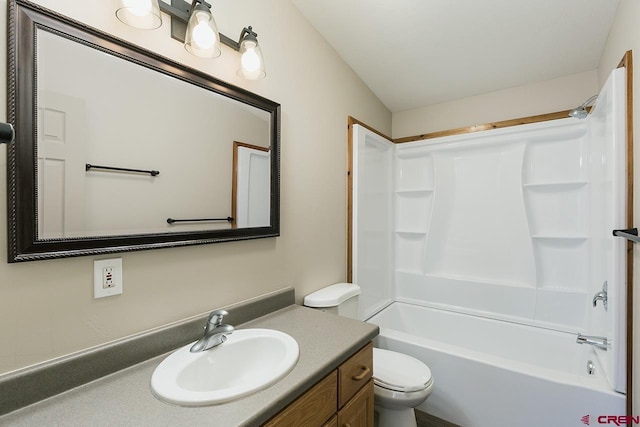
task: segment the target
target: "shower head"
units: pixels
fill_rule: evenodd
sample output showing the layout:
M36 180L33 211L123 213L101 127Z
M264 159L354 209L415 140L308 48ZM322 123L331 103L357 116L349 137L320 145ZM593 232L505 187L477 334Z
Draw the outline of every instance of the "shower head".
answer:
M594 102L597 99L598 95L593 95L595 96L590 97L587 101L578 107L574 109L573 109L569 112L569 116L575 118L582 119L586 118L588 114L587 107L590 103Z

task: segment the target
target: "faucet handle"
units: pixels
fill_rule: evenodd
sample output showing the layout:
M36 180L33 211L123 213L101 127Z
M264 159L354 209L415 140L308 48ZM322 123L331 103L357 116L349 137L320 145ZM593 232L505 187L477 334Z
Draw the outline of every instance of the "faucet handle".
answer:
M224 317L225 316L229 314L226 310L221 309L219 310L215 310L210 313L208 319L208 323L213 324L213 326L218 326L221 324Z
M603 289L595 294L592 301L593 307L596 307L597 303L597 301L602 301L605 312L607 309L608 297L607 293L608 289L608 283L606 280L603 284Z

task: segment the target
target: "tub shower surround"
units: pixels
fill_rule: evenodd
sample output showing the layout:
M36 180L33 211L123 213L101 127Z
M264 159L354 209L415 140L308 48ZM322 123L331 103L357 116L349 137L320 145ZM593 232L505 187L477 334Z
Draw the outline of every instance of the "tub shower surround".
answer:
M611 230L625 228L626 188L624 116L625 73L621 68L612 74L587 120L570 118L396 145L358 125L354 126L353 145L353 281L363 289L361 318L380 324L382 331L378 345L417 356L431 367L436 385L433 395L420 409L450 421L469 426L503 425L485 409L507 404L522 426L548 425L549 417L562 414L577 419L593 410L613 414L624 414L625 368L625 241L613 236ZM575 344L577 333L607 337L610 343L606 350ZM606 286L608 307L592 298ZM588 361L595 367L593 376L586 373Z

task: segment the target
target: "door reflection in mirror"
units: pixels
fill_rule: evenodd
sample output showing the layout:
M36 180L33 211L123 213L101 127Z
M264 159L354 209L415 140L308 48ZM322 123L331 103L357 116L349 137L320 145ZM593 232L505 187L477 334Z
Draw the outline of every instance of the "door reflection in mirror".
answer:
M233 227L261 227L269 225L270 217L270 153L268 148L253 145L234 141L233 148L233 160L232 209Z

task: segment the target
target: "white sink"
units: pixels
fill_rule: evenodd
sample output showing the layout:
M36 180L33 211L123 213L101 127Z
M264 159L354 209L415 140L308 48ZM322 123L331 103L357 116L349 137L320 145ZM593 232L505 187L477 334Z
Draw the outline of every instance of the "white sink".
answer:
M196 353L189 352L193 343L180 348L163 360L153 373L151 380L151 389L158 398L170 403L186 406L201 406L218 404L232 401L263 389L277 382L289 373L298 361L299 347L294 338L282 332L268 329L240 329L227 336L226 342L208 350Z

